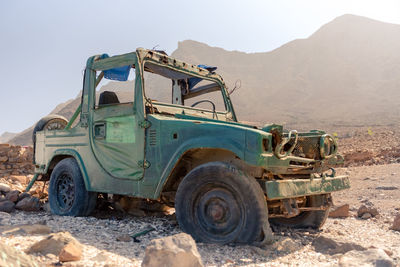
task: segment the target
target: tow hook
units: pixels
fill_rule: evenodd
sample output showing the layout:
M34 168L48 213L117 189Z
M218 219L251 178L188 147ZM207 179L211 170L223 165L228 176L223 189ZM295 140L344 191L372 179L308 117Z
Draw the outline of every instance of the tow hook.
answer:
M289 133L287 138L282 138L282 141L278 144L277 145L274 151L275 156L281 159L285 158L290 155L296 146L297 145L298 137L298 132L295 130L291 130ZM292 145L286 152L282 153L281 153L284 146L292 139L292 134L294 137L294 142Z

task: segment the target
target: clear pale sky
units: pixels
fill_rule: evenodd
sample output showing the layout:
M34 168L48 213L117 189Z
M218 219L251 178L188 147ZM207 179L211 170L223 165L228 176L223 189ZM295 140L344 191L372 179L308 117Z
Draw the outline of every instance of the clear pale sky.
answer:
M5 131L16 132L22 131L50 112L58 104L76 96L82 87L82 73L86 59L91 55L105 53L112 55L134 51L136 47L151 48L158 45L157 49L163 49L170 53L176 49L178 41L190 39L231 50L250 52L264 52L272 50L294 39L306 38L324 24L343 14L355 14L386 22L400 24L400 0L388 1L345 0L327 1L316 0L288 1L237 1L233 0L205 1L103 1L36 1L0 0L0 135Z

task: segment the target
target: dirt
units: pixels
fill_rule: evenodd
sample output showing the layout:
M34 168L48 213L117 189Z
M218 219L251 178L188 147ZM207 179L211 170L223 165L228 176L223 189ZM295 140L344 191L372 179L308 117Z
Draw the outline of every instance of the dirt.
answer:
M336 170L340 174L349 174L351 183L351 189L334 193L333 198L335 206L350 204L350 216L342 219L328 218L326 223L320 231L308 230L292 230L284 228L275 228L276 245L261 249L253 246L245 245L221 245L197 243L198 249L205 266L297 266L337 266L340 256L348 249L360 249L377 248L384 249L396 265L400 265L400 232L390 229L395 217L400 214L400 170L399 157L396 153L383 153L387 151L392 151L399 148L398 136L400 138L399 128L375 128L363 127L339 132L338 136L342 154L348 159L345 166ZM46 223L53 232L68 231L84 245L83 258L79 261L61 264L64 266L140 266L146 247L152 239L167 236L181 232L174 215L161 215L157 213L141 217L137 217L110 210L104 211L104 206L102 211L98 211L92 216L81 218L56 216L45 211L37 212L27 212L15 211L9 218L5 217L0 223L13 225L17 224ZM15 233L13 234L0 234L0 241L23 251L30 247L33 243L42 239L47 235L26 235ZM368 219L357 218L357 210L362 204L377 208L379 214L375 217ZM134 240L117 241L122 235L131 235L152 226L155 230ZM57 257L49 255L34 255L44 265L60 265ZM358 162L348 155L356 155L358 151L366 151L372 155ZM331 242L338 244L335 249L324 249ZM377 158L380 160L372 161L371 159Z

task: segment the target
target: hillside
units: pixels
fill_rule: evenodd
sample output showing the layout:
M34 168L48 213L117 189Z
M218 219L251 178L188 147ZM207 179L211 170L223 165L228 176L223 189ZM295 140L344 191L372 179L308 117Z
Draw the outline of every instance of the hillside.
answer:
M217 66L228 86L232 88L236 79L242 80L242 88L231 95L240 119L249 120L295 123L326 124L324 122L339 124L387 124L400 121L400 55L397 50L400 45L400 26L376 21L367 18L350 15L344 15L323 26L307 39L294 40L271 52L250 54L241 52L224 50L193 41L180 42L177 49L171 56L187 61Z
M228 87L232 89L236 80L241 79L241 88L231 96L239 119L243 121L252 121L261 123L270 122L282 123L299 128L319 128L335 126L391 125L400 123L400 54L397 50L400 46L400 25L385 23L353 15L343 15L324 25L307 39L294 40L272 51L263 53L248 53L226 50L190 40L179 42L177 50L172 53L173 57L192 63L217 66ZM80 103L79 97L58 106L53 112L69 118ZM9 141L15 144L30 144L31 127Z

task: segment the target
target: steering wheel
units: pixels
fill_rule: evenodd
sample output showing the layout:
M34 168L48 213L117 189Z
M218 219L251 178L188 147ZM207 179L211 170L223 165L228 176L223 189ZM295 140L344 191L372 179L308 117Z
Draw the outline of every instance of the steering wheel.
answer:
M216 111L216 107L214 103L212 101L208 100L202 100L197 102L196 102L191 105L191 107L195 107L197 105L201 103L205 103L206 102L211 104L213 109L212 108L213 114L213 120L214 118L214 114L217 120L218 119Z

